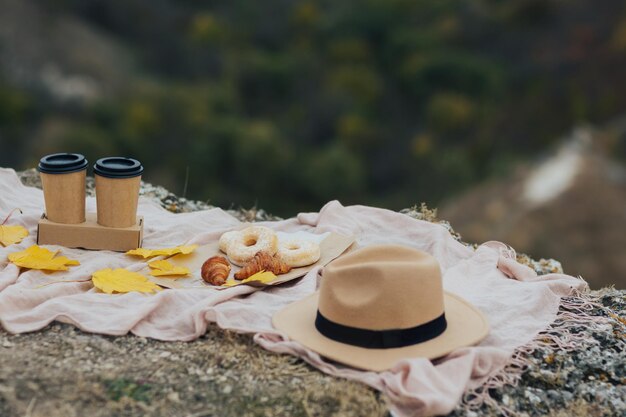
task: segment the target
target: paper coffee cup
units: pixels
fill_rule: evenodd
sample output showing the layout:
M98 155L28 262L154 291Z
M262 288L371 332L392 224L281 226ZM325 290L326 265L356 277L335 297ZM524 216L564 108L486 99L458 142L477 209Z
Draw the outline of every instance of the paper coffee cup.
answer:
M122 157L109 157L98 160L94 166L97 207L97 223L103 226L120 228L134 226L137 220L137 210L139 191L143 167L138 160Z
M46 216L48 220L56 223L73 224L83 223L85 219L85 188L86 170L88 162L83 155L70 153L56 153L41 158L38 168L41 178L44 195Z

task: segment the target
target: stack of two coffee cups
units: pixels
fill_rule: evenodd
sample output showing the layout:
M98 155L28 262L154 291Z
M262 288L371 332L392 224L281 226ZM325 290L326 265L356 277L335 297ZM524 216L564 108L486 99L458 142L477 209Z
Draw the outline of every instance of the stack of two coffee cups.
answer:
M140 162L134 159L122 157L106 157L98 160L94 165L97 207L97 224L107 227L120 228L135 226L137 222L137 210L139 191L143 167ZM55 223L72 224L77 224L85 222L85 199L86 195L85 184L88 162L83 155L70 153L59 153L46 156L41 159L38 168L41 177L44 194L47 219Z

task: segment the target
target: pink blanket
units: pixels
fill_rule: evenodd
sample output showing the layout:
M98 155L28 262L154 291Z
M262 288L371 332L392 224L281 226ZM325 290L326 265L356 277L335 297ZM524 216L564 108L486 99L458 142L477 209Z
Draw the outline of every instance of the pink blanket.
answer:
M301 213L296 218L265 224L275 229L286 231L306 230L315 233L330 231L356 236L358 245L392 243L410 246L429 252L440 261L444 275L444 288L465 298L486 313L491 326L490 335L478 346L461 349L435 362L423 359L404 360L388 371L380 373L360 371L332 363L276 332L271 325L272 314L290 303L314 292L318 285L318 270L314 270L295 283L265 290L244 286L224 290L200 289L165 290L153 296L136 293L109 295L97 292L90 282L57 284L39 287L52 281L88 279L95 270L110 267L124 267L138 271L146 264L120 253L60 248L63 255L79 260L81 265L66 272L47 274L33 270L22 270L6 261L8 254L35 244L37 221L44 207L42 191L22 185L12 169L0 169L0 218L16 207L24 211L11 219L10 224L23 224L31 234L20 244L0 249L0 324L9 332L19 333L38 330L55 320L73 324L84 331L112 335L133 334L163 340L192 340L203 334L211 320L223 328L253 333L256 341L268 350L296 355L329 374L361 381L385 393L392 411L399 416L420 416L449 413L459 403L465 390L478 388L507 364L516 349L528 343L556 318L561 297L586 288L585 281L561 274L553 274L539 277L530 269L517 263L512 253L502 243L490 242L474 250L454 240L444 227L383 209L361 206L345 207L335 201L328 203L317 213ZM171 214L148 200L140 199L139 212L146 218L144 248L167 247L184 243L204 244L217 239L224 232L238 225L238 220L219 209L185 214ZM95 212L95 200L87 200L87 209Z

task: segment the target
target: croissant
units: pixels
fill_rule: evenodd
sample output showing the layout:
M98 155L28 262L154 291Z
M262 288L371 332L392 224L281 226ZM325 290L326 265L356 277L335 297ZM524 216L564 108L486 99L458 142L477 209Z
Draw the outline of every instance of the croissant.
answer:
M201 276L205 282L215 285L223 285L226 281L231 271L231 267L227 259L221 256L215 256L206 260L201 267Z
M245 264L241 270L235 273L235 279L242 280L264 270L266 271L270 271L276 275L287 273L291 270L290 266L283 262L281 258L277 256L273 256L264 251L261 251L256 253L254 257L246 264Z

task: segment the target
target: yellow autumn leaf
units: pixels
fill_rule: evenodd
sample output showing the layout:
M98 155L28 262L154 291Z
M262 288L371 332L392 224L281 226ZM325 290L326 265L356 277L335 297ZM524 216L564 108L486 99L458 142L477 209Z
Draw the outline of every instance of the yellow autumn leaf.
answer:
M259 283L269 284L277 278L275 274L269 271L262 270L241 281L228 281L222 285L228 287L247 283L252 281L261 282Z
M24 227L19 225L13 226L0 225L0 244L5 247L16 243L20 243L22 239L28 236L28 231Z
M120 268L113 270L109 268L97 271L92 276L92 281L95 287L108 294L119 293L126 293L134 291L146 293L153 293L160 290L159 286L149 281L146 277L139 273Z
M153 276L182 276L187 275L191 272L188 268L174 265L170 262L166 260L160 260L156 261L153 261L148 264L151 269L154 269L149 273Z
M68 270L68 266L81 265L78 261L69 259L63 256L56 256L58 251L52 252L48 249L33 245L23 251L11 253L8 256L9 261L21 267L33 269L56 271L63 271Z
M152 249L148 249L140 248L132 250L126 252L127 255L140 256L144 258L148 258L158 256L169 256L177 254L189 254L193 252L199 245L186 245L184 246L179 246L172 248Z

